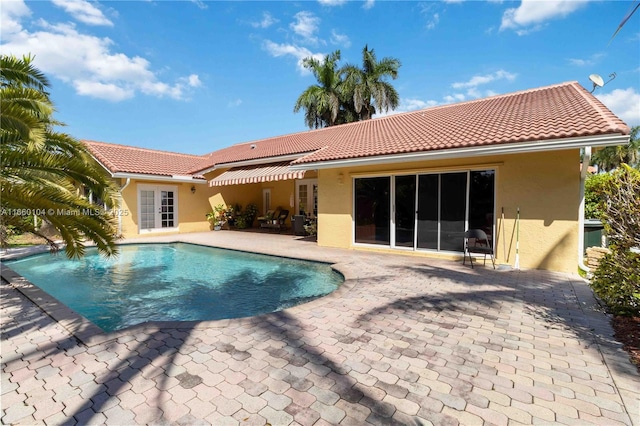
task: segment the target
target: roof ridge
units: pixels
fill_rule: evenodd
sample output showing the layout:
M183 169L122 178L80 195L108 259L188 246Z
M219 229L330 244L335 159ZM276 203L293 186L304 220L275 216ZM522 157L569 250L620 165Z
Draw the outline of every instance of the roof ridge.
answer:
M614 113L596 97L585 88L576 81L570 86L581 96L597 111L608 124L610 129L614 130L619 128L614 119L615 117Z
M173 151L161 150L147 148L121 144L96 141L83 139L81 142L90 144L95 144L107 146L112 147L114 146L123 148L157 153L175 155L193 158L203 160L201 159L206 159L207 154L202 155L181 153Z
M382 120L400 116L404 116L412 114L415 114L429 110L430 111L440 109L442 109L480 102L484 102L491 99L493 100L503 98L522 95L523 94L565 86L570 86L579 82L575 81L569 81L565 82L550 85L511 92L485 97L463 101L437 105L410 111L406 111L381 117L373 119L375 120ZM357 123L361 123L364 121L358 121Z

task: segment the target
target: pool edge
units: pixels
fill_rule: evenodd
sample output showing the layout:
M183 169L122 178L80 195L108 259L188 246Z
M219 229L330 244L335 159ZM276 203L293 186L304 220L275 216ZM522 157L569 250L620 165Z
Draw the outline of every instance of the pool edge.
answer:
M334 298L341 297L355 287L359 278L349 267L348 263L334 263L301 257L273 256L328 264L336 272L342 275L344 280L338 288L330 293L317 299L279 311L254 316L238 318L213 320L179 321L151 321L138 324L119 330L107 332L85 317L78 313L25 278L6 265L0 262L0 277L67 331L72 336L88 347L99 345L141 331L149 331L165 329L189 329L222 328L227 326L232 322L236 324L250 324L263 321L270 316L276 316L284 311L294 313L302 310L315 309L325 304ZM226 248L213 245L197 244L177 240L169 243L183 243L216 248ZM22 253L12 260L46 252L44 251ZM257 251L251 251L228 249L258 254L264 254ZM141 244L137 242L123 243L117 245ZM167 242L162 242L158 244L167 244Z

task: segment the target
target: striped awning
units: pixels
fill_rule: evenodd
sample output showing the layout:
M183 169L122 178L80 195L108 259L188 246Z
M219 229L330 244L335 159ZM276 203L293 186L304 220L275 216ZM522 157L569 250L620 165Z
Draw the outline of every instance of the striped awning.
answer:
M304 178L305 170L293 170L289 169L290 162L280 162L267 164L251 166L235 167L230 169L208 182L210 187L266 182L295 179L299 179Z

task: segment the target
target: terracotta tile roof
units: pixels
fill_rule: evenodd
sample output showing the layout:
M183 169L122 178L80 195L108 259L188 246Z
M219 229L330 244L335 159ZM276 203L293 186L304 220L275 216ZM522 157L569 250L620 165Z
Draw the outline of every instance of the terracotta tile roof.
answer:
M213 152L206 155L208 168L218 164L230 163L242 161L265 159L275 157L296 154L303 154L313 152L327 145L327 141L324 132L329 129L318 129L259 140L243 143L236 144Z
M297 160L293 163L306 163L415 152L422 152L460 148L611 134L629 134L629 127L577 82L569 82L556 85L455 104L441 106L355 123L327 128L321 131L327 147Z
M92 155L106 167L111 173L124 173L145 174L166 176L183 175L194 175L194 177L201 178L190 171L204 169L205 157L201 156L154 150L123 145L83 140L82 142L87 146Z
M164 175L194 175L216 165L253 160L277 161L277 157L298 154L302 157L292 163L297 164L442 150L457 148L468 148L524 142L616 134L629 135L630 128L576 81L455 104L444 105L375 119L237 144L202 156L190 155L88 141L84 141L97 159L113 172L122 172Z

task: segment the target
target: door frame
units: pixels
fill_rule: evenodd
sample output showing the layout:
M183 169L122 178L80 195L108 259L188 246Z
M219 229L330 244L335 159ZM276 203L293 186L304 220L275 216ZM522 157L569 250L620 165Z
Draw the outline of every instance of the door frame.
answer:
M139 234L165 232L179 232L178 209L179 186L170 185L137 184L136 192L137 192L138 221L137 225ZM156 228L142 229L141 226L141 217L142 213L141 208L141 191L154 191L154 203ZM174 195L174 227L157 227L157 225L161 225L161 211L158 210L161 208L161 201L160 192L163 191L173 191Z

